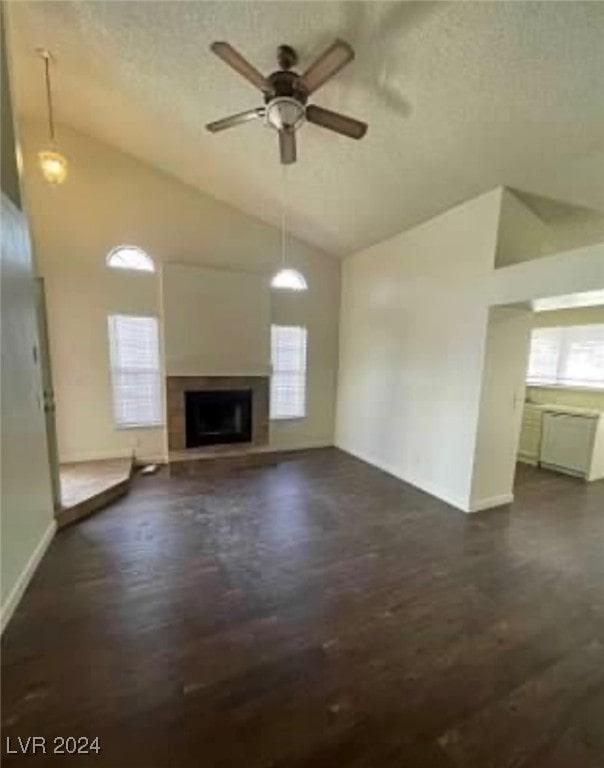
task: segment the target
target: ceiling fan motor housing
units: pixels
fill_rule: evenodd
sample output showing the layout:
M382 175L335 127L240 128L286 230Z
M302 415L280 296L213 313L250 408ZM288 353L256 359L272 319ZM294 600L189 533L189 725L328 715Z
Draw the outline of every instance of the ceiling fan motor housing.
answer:
M294 130L303 122L305 114L305 104L307 100L307 94L300 84L300 78L298 74L288 69L282 69L272 73L267 79L271 89L265 93L266 113L266 124L278 130Z
M294 98L300 101L304 104L308 98L308 94L303 86L299 75L291 70L277 70L267 77L267 81L269 85L269 89L265 92L265 102L275 97L287 97Z

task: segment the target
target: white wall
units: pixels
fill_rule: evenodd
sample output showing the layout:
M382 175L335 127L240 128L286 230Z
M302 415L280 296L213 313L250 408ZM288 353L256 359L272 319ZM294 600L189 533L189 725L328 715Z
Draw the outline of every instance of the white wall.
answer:
M240 272L175 265L165 265L161 275L165 365L167 375L182 376L270 376L270 285L265 276Z
M34 154L46 141L45 126L25 121L21 124L25 166L25 191L29 203L35 250L46 283L60 453L62 461L124 455L135 449L143 459L165 456L164 429L115 430L111 416L106 315L112 312L160 314L159 276L108 270L104 261L109 249L120 244L134 244L146 249L159 266L174 263L248 272L268 279L280 264L279 231L194 190L171 177L105 145L60 127L59 144L71 163L67 183L53 190L40 179ZM288 240L288 259L308 280L309 290L303 294L271 295L271 318L273 322L297 322L308 326L308 411L306 420L271 424L270 444L280 447L333 444L337 360L340 265L336 259L300 241Z
M523 193L503 188L496 257L496 267L503 267L574 249L592 245L604 241L604 215L557 201L549 200L536 196L524 195L533 201L533 205L544 207L550 213L545 220L521 199Z
M10 200L19 201L17 172L13 143L4 141L5 133L11 133L10 97L5 89L7 84L4 35L2 30L1 57L2 81L2 217L0 262L1 306L1 341L2 355L1 378L1 592L0 626L4 629L54 532L53 504L46 441L40 368L38 351L39 347L34 295L33 273L26 218Z
M543 229L541 220L506 190L500 188L453 209L413 229L348 258L344 263L340 335L340 363L336 435L338 446L467 511L494 506L511 498L526 362L527 339L531 324L531 299L599 289L604 285L604 244L538 258ZM490 311L491 306L515 304L517 308Z
M546 256L533 260L512 265L495 271L492 276L490 292L490 300L493 305L501 305L528 302L534 299L568 295L604 289L604 242L565 252Z
M504 308L492 308L489 314L488 327L473 474L470 510L474 511L511 502L513 498L512 490L515 471L517 450L525 396L525 383L529 341L533 320L533 313L528 309Z
M336 436L338 446L459 507L468 509L479 407L488 306L488 283L494 262L501 190L492 191L413 229L344 260L340 344L340 368Z
M508 189L502 189L502 195L495 264L498 268L540 257L545 253L548 247L548 228L543 221Z
M8 64L6 53L4 7L0 5L1 64L0 69L0 114L2 118L2 130L0 134L2 165L0 178L2 190L17 207L21 209L21 197L17 159L17 145L14 127Z

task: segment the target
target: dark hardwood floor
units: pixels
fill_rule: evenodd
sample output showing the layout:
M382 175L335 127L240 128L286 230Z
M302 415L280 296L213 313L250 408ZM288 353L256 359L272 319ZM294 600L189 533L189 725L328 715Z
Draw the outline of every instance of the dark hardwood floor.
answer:
M321 450L279 465L245 470L225 476L188 474L137 478L130 496L95 516L58 534L2 640L3 764L33 767L54 762L69 766L249 768L453 768L593 768L604 765L604 487L520 466L514 506L468 516L337 450ZM100 737L100 755L7 755L6 737L46 736L49 753L53 736Z

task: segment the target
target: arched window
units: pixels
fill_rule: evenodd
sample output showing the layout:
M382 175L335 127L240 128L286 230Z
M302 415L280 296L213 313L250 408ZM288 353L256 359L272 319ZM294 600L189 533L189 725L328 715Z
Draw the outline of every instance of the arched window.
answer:
M136 270L150 272L155 272L154 262L148 254L138 247L129 245L122 245L112 249L109 253L106 260L107 266L114 268Z

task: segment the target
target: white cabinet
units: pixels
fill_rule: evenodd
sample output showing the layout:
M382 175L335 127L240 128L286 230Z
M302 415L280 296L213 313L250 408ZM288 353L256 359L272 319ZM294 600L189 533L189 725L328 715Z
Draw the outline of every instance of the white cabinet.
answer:
M599 412L558 411L544 409L540 458L540 464L545 467L594 480L604 475L601 456L604 439L604 422Z
M593 480L604 478L604 412L583 408L525 403L517 460L535 465L541 465L549 469L567 473Z
M536 465L539 463L542 427L542 413L540 408L527 403L524 408L521 427L520 438L518 453L518 460L529 464Z

